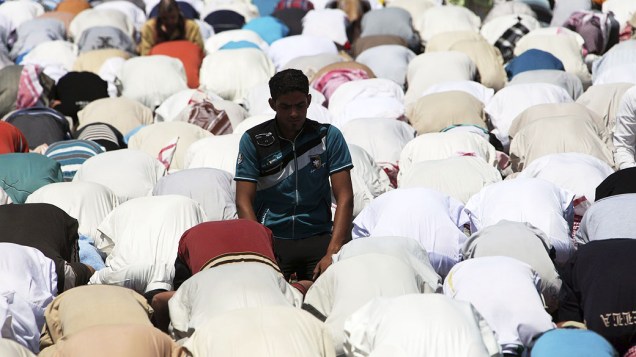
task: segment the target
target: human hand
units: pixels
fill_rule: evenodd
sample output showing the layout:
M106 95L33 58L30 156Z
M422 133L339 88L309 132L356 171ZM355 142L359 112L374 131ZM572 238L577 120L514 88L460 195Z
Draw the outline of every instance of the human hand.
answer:
M326 254L318 263L314 269L313 274L312 280L316 280L332 263L332 255L330 254Z

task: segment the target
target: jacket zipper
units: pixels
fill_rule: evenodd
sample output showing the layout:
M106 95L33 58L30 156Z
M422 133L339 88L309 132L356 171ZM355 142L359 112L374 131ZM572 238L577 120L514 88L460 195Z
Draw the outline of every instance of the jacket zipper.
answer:
M301 130L292 141L278 136L282 139L288 141L292 144L292 149L294 156L294 164L295 186L294 190L295 196L295 201L293 206L292 221L292 237L295 238L295 222L296 210L298 203L299 199L298 190L298 170L297 155L295 143L296 139L299 137L303 130L302 128Z

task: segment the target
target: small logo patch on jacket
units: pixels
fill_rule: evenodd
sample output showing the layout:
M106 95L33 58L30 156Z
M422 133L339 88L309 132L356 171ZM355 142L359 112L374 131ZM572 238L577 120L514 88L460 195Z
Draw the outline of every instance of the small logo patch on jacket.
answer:
M312 155L311 157L310 155L310 160L311 164L314 168L315 169L320 169L322 166L322 161L320 155Z
M266 133L263 133L255 135L255 139L257 144L260 146L266 147L271 145L273 144L275 140L274 135L270 132Z

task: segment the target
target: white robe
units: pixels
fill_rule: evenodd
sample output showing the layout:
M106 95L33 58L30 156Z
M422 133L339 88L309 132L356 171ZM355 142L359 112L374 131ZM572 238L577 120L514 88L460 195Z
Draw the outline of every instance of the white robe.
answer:
M512 124L516 117L528 108L538 104L553 103L564 103L573 101L568 92L561 87L552 84L544 83L523 83L525 84L510 85L498 91L485 108L494 127L493 132L506 148L509 144L509 131Z
M392 165L397 166L400 158L400 153L407 143L415 138L416 133L413 127L402 121L383 118L363 118L349 121L342 129L343 136L347 142L361 147L373 157L376 163L383 167Z
M493 332L484 319L470 303L454 300L439 294L413 294L390 298L376 298L359 309L345 321L345 352L347 356L357 357L368 356L380 357L411 356L438 356L475 357L500 356L500 347Z
M399 178L398 187L402 188L421 187L430 188L444 193L460 201L464 204L469 200L471 196L480 191L484 186L501 181L502 179L501 175L497 169L487 163L481 157L465 156L459 156L440 160L429 160L415 163L409 169L406 174L398 176Z
M399 161L400 167L399 177L406 175L411 166L418 162L430 160L441 160L453 157L466 155L479 157L483 159L494 168L497 164L496 150L489 142L478 134L461 131L457 132L427 133L420 135L406 144L402 150Z
M191 198L199 203L209 221L214 221L236 219L237 215L235 200L235 183L233 180L233 175L222 170L210 168L199 168L197 169L187 169L165 176L158 181L153 190L153 196L176 194Z
M26 347L34 353L39 353L40 332L44 324L44 310L57 294L57 278L55 266L52 260L46 257L37 249L10 243L0 243L0 337L13 340Z
M498 341L504 352L514 350L520 345L527 346L535 335L555 327L551 320L550 315L546 312L538 290L540 279L535 271L527 264L513 258L501 256L492 256L472 259L459 263L452 269L444 283L444 294L458 300L470 302L483 317L496 333Z
M574 194L558 187L546 180L531 178L519 178L504 181L486 186L469 200L466 205L465 210L470 218L471 232L477 232L481 229L495 224L502 220L508 220L529 223L543 231L549 238L556 251L556 261L561 264L565 263L575 251L570 236L570 228L565 218L567 211L571 209Z
M436 272L442 276L446 275L452 266L460 261L459 250L467 238L462 229L468 221L468 217L464 212L462 203L440 192L424 188L394 189L378 197L357 216L353 222L352 239L374 236L395 236L406 237L416 240L427 251L430 261Z
M239 148L240 135L234 132L233 134L214 136L199 140L191 144L185 155L185 169L200 168L213 168L225 171L233 175L235 174L237 157Z
M291 307L283 306L263 306L229 311L218 315L210 319L198 329L184 345L194 356L273 357L296 357L300 356L331 357L335 356L333 344L331 337L323 324L305 311Z
M109 284L127 287L141 293L156 289L171 290L178 244L182 234L188 229L206 220L205 214L198 203L190 198L174 195L136 198L120 205L107 216L98 228L101 234L95 246L105 252L112 251L105 261L106 267L93 275L90 280L90 284Z
M37 190L27 198L26 203L47 203L52 204L63 210L70 216L78 220L78 234L87 236L95 240L99 235L97 228L107 215L119 204L119 200L115 194L107 187L101 184L93 182L85 182L78 181L74 182L66 182L54 183L46 185Z
M150 195L155 184L164 174L165 168L157 159L142 151L130 149L122 149L108 152L97 155L86 160L78 170L73 178L73 182L93 182L101 184L109 188L118 198L121 203L131 199Z
M608 164L590 155L572 152L570 153L560 153L548 155L538 158L525 167L523 171L518 174L515 178L540 178L551 182L561 188L574 193L577 204L574 207L577 215L583 215L589 206L595 199L595 191L597 186L615 171Z
M282 275L270 266L257 262L240 262L226 264L203 270L195 274L183 283L169 302L172 336L178 339L189 336L207 321L228 311L241 309L274 306L300 307L302 303L302 293L287 283Z

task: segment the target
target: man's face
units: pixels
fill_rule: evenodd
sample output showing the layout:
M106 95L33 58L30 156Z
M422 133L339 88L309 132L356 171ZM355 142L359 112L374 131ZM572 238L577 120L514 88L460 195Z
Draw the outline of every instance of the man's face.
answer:
M276 112L277 124L283 135L288 138L293 138L289 136L295 136L301 129L305 121L308 107L311 101L311 96L298 91L295 91L280 95L276 101L270 98L269 103L271 108Z

